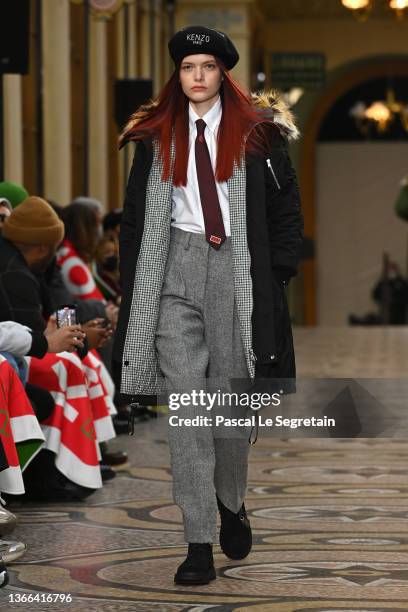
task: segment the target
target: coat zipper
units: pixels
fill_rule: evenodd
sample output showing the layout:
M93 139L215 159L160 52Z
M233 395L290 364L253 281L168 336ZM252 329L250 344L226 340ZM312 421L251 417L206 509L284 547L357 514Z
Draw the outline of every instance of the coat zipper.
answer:
M278 181L271 163L270 158L268 158L267 157L266 162L272 174L276 184L279 190L281 187Z

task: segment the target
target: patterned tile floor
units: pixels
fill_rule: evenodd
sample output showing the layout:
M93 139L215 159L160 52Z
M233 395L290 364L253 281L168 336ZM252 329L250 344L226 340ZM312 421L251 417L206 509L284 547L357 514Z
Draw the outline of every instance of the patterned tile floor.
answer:
M207 586L185 587L173 585L174 571L185 555L180 511L172 502L168 449L165 437L166 416L138 426L134 437L120 436L110 443L111 448L125 448L129 454L130 462L120 468L116 477L83 503L12 506L20 521L12 537L26 541L28 549L23 558L9 566L10 584L0 591L0 610L44 610L90 612L219 611L246 610L253 612L363 612L408 610L408 447L406 440L397 438L345 439L279 439L260 436L250 455L249 485L246 503L254 534L254 547L249 557L239 562L229 560L214 546L217 579ZM295 338L299 374L306 376L403 377L407 362L408 344L405 330L362 328L328 329L296 329ZM11 598L40 594L40 599L60 593L72 594L72 602L12 602Z

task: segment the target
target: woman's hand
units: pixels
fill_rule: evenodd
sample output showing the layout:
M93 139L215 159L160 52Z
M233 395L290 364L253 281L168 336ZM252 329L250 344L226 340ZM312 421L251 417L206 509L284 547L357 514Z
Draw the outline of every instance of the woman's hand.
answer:
M85 331L88 343L89 349L98 349L104 346L111 337L113 332L111 327L109 325L105 327L103 326L104 318L96 318L98 319L93 319L82 325L82 329Z
M48 326L44 332L48 343L48 353L59 353L65 351L71 352L79 348L83 348L84 345L83 340L85 338L85 334L80 325L73 325L60 328L53 328L52 326Z
M113 329L116 329L116 325L117 323L119 310L118 306L113 303L114 302L109 302L106 307L105 310L106 317L110 322L112 326Z
M51 332L52 332L58 329L57 324L56 313L53 313L48 319L47 324L46 331Z

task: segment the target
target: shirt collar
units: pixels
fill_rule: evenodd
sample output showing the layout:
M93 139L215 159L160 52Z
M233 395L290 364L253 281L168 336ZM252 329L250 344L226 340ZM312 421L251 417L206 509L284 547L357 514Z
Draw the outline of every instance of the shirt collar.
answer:
M221 119L222 113L222 107L221 98L222 97L218 96L217 100L209 110L201 117L205 122L208 128L215 134L215 131ZM194 110L190 101L189 103L189 127L191 132L196 126L195 121L200 118Z

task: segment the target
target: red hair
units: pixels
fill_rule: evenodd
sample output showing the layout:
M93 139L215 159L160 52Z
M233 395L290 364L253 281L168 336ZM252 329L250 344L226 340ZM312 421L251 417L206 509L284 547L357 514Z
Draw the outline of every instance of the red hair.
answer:
M162 181L168 180L170 173L170 151L172 130L174 129L176 150L173 180L175 186L186 185L189 138L189 100L182 90L177 67L155 100L139 107L123 130L119 140L121 148L126 142L142 139L147 136L157 137L160 145L159 155L163 161ZM218 145L215 178L219 181L225 181L232 175L234 159L239 166L243 144L249 154L264 154L267 150L268 139L265 122L269 120L262 116L262 111L254 105L251 98L238 83L228 74L222 61L216 58L224 78L219 91L223 110L217 136Z

